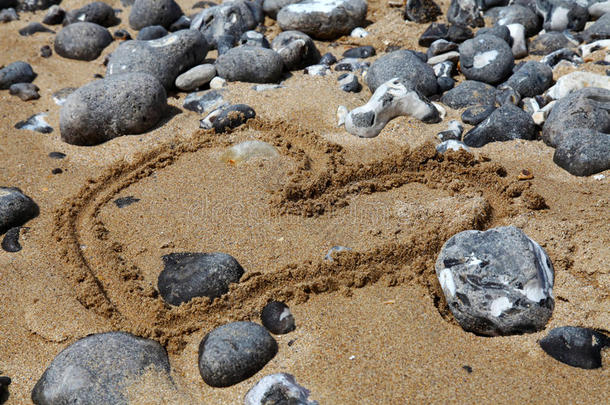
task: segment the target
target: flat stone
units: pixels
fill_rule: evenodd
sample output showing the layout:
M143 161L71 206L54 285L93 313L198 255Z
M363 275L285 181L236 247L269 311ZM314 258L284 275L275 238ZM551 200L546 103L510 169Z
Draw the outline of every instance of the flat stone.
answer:
M282 74L284 62L281 56L276 52L270 49L246 46L241 46L232 49L217 58L215 65L219 76L229 81L239 81L255 83L276 83L280 81Z
M191 91L203 86L204 85L209 83L216 75L216 70L213 64L202 64L194 67L177 77L175 84L178 89L185 91Z
M513 88L523 97L532 97L541 94L549 88L553 82L553 71L548 65L534 61L528 61L519 68L505 83L507 85Z
M490 115L495 111L496 107L493 105L476 105L468 108L462 113L461 118L464 123L476 126L483 121Z
M200 121L200 128L207 129L214 129L216 133L222 133L240 126L250 119L256 116L254 109L245 104L237 104L235 105L223 106L211 112L207 117Z

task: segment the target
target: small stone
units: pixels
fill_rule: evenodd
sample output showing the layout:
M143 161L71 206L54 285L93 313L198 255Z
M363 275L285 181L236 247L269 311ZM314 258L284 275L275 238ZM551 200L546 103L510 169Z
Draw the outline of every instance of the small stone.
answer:
M540 21L536 13L526 7L516 4L504 7L494 7L486 12L486 16L491 18L494 25L507 25L516 23L523 25L525 29L525 35L528 37L534 36L540 31L541 27Z
M497 84L506 78L511 74L514 63L514 58L511 49L506 42L495 36L489 35L480 35L461 44L459 48L461 71L468 80L475 80L493 84Z
M39 89L35 84L31 83L17 83L10 86L9 90L9 94L13 95L17 95L22 101L26 101L38 99L40 98L40 94L38 93Z
M21 36L29 36L33 35L37 33L56 33L43 25L37 22L32 22L26 26L22 28L18 31Z
M296 327L294 318L288 306L282 302L274 301L270 301L263 309L261 313L261 321L264 327L268 329L272 333L277 335L284 334L294 331Z
M341 89L346 92L350 92L357 93L361 91L362 87L360 84L356 75L349 73L344 73L338 77L338 81Z
M610 90L610 77L605 75L601 75L590 72L580 71L576 71L563 76L558 79L554 86L553 86L544 94L552 99L558 100L563 98L575 91L589 87L594 88L600 88Z
M463 122L475 126L482 122L494 112L496 108L494 105L476 105L466 109L463 113L461 117Z
M174 32L187 29L190 29L190 25L192 24L192 20L188 17L185 15L181 15L178 19L173 22L168 29L170 32Z
M464 150L470 153L470 149L462 142L457 140L447 140L445 141L444 141L438 145L436 147L437 152L443 154L450 150L451 151L455 151Z
M465 134L463 140L466 145L473 147L481 147L491 142L506 141L517 139L534 140L537 135L537 130L534 122L529 114L512 104L508 103L501 106L492 112L485 120Z
M276 83L280 81L284 64L282 57L276 52L270 49L246 46L241 46L230 50L217 58L215 65L219 76L229 81L241 81L255 83Z
M66 154L62 153L63 152L59 152L53 151L55 152L50 152L48 156L53 159L62 159L66 157Z
M201 114L208 113L222 106L228 105L228 102L224 100L222 91L218 90L211 90L207 91L197 92L188 94L184 102L183 107L187 109Z
M244 399L246 405L270 405L274 404L295 405L318 405L318 402L308 400L310 392L302 386L298 385L293 375L285 373L276 373L263 378L253 387L248 391Z
M432 43L427 51L427 55L428 59L434 56L446 53L447 52L454 51L458 49L458 44L448 41L444 39L439 39Z
M574 50L567 48L563 48L556 51L550 53L543 57L540 62L548 65L553 69L560 61L568 61L572 63L579 64L584 63L583 59Z
M57 5L52 5L49 9L44 18L42 22L47 25L57 25L62 23L65 17L66 11Z
M57 91L52 94L52 97L55 103L60 106L64 104L68 96L78 89L71 87L67 87L61 89Z
M541 33L531 40L529 44L529 52L534 55L545 55L563 48L574 46L563 33L552 31L550 32Z
M210 81L210 89L220 89L227 86L227 82L226 80L222 78L217 76Z
M343 57L348 58L356 58L363 59L368 58L376 54L374 47L370 46L361 46L346 50L343 54Z
M407 0L404 15L405 19L419 23L426 23L435 21L442 13L439 6L432 0Z
M592 20L595 20L607 13L610 13L610 1L606 0L594 0L589 2L588 12Z
M238 104L236 105L232 105L221 107L213 111L205 118L200 121L200 128L206 129L210 129L214 128L216 133L221 133L225 132L229 129L233 129L238 127L245 123L248 120L256 116L254 109L245 104Z
M109 5L100 1L96 1L86 5L79 9L73 10L66 13L63 26L78 22L89 22L97 24L104 27L110 27L119 24L120 20L116 17L114 9Z
M173 0L135 0L129 16L129 23L132 29L139 30L148 26L160 25L167 28L183 14L179 5Z
M252 322L234 322L219 327L207 334L202 340L199 346L198 364L200 373L205 383L213 387L227 387L238 383L252 376L262 369L275 355L278 349L277 343L265 328Z
M474 35L471 29L465 26L455 25L449 25L447 33L447 40L457 43L461 43L469 39L473 38Z
M22 193L20 189L12 187L0 187L0 234L7 232L10 228L18 227L24 224L31 219L37 216L39 212L39 209L35 202L29 197Z
M137 39L143 41L148 40L152 40L156 39L161 38L169 34L169 33L163 26L157 25L148 26L143 28L138 32Z
M40 48L41 57L46 58L50 58L48 57L52 56L52 51L50 47L51 46L45 45Z
M429 96L437 93L438 89L436 78L434 70L417 56L414 52L406 50L399 50L385 55L379 58L372 64L367 73L365 80L370 90L374 93L377 88L391 79L397 78L406 83L412 84L416 90L420 92L425 96Z
M178 89L185 91L191 91L203 86L204 85L209 83L216 75L216 70L213 64L202 64L194 67L177 77L175 84Z
M96 59L101 53L113 40L109 31L105 28L97 24L86 22L78 22L67 26L60 30L55 39L54 44L55 52L65 58L88 61Z
M19 20L19 16L14 8L6 8L8 9L4 9L0 10L0 23L7 23L13 21Z
M447 25L439 23L431 23L420 37L418 41L418 44L423 47L428 47L434 42L438 40L448 40L448 29Z
M460 55L459 52L455 51L451 51L446 53L434 56L433 56L426 61L430 65L435 65L448 61L453 62L451 63L455 65L459 60Z
M462 26L480 27L484 26L484 23L479 6L477 1L473 0L451 0L451 2L447 14L447 20L451 23Z
M350 34L350 37L357 38L364 38L368 36L369 36L369 32L364 29L365 28L359 27L355 27Z
M532 97L541 94L549 88L553 81L553 71L548 65L534 61L528 61L519 68L505 83L507 85L513 88L523 97Z
M113 36L114 36L115 39L120 40L130 40L132 39L130 34L129 33L129 32L124 29L120 29L116 31L115 31Z
M130 205L139 201L141 200L132 196L125 196L127 197L122 197L118 198L113 201L116 206L120 209Z
M26 121L19 121L14 127L17 129L36 131L41 133L46 134L53 132L53 128L45 121L44 117L49 115L46 113L39 113L29 117Z
M441 101L446 105L454 109L458 109L475 105L494 105L495 103L497 91L493 86L481 82L469 80L465 80L453 89L447 92L442 96Z
M258 92L266 91L269 90L273 90L287 87L281 84L259 84L257 85L252 86L252 89Z
M457 120L451 120L448 125L448 129L444 131L438 133L437 136L441 142L452 140L460 140L462 133L464 129L463 125Z
M518 106L521 101L521 97L519 93L512 87L506 84L502 84L497 87L496 100L497 105L503 105L509 103Z
M55 175L63 173L63 169L59 168L55 168L51 170L51 172L54 176Z
M52 6L61 2L61 0L18 0L17 3L18 3L17 8L20 11L26 11L31 12L39 10L44 10Z
M283 61L285 69L289 71L299 70L315 64L320 60L320 54L313 41L309 36L301 32L295 31L283 31L272 42L271 47L279 54Z
M23 250L19 242L20 231L21 227L13 227L8 230L5 235L2 241L1 246L3 250L10 253L14 253Z
M322 56L319 61L320 64L325 64L323 65L331 66L337 62L337 60L335 56L331 53L330 52L323 55Z
M602 367L602 363L601 350L610 345L610 338L606 335L591 329L578 327L567 326L555 328L550 331L547 336L539 341L540 346L548 355L561 362L571 366L586 369L593 369Z
M251 30L243 33L239 41L239 45L254 46L265 48L271 48L271 45L263 34L256 31Z
M534 178L534 176L531 170L527 169L522 169L516 178L520 181L530 180Z
M33 71L31 66L27 63L22 61L18 61L12 63L5 67L0 70L0 90L9 89L12 84L19 83L30 83L36 78L37 74Z

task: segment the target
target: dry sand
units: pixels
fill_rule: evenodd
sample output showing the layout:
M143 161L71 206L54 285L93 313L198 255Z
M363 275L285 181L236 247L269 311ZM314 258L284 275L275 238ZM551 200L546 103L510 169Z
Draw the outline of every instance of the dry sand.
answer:
M436 133L462 112L450 110L443 124L426 125L404 116L391 122L376 139L357 139L336 126L337 105L359 106L371 96L367 88L358 94L340 92L334 75L312 78L296 72L285 82L286 88L258 93L244 82L228 86L228 99L252 105L259 117L229 134L218 135L198 130L198 115L185 109L148 134L118 138L96 147L75 147L59 140L59 108L50 97L59 88L82 86L104 71L103 58L119 44L113 43L97 60L87 63L58 57L40 58L39 47L54 42L52 33L21 37L16 31L31 21L40 21L45 12L21 13L21 20L0 25L0 66L20 59L33 64L42 99L26 102L0 91L0 184L19 187L39 204L41 212L22 232L20 253L0 252L0 372L13 378L8 404L30 403L30 390L57 353L81 337L101 331L124 330L158 340L168 349L173 373L183 396L160 392L154 384L132 386L134 403L182 403L237 404L258 378L276 372L290 372L322 404L370 404L474 402L606 403L610 388L609 353L601 370L583 370L564 365L547 356L536 343L547 331L520 336L484 338L463 331L448 314L432 267L442 244L456 232L514 224L545 247L555 266L555 310L546 330L565 324L610 330L610 171L601 179L573 177L552 162L553 150L540 142L516 141L490 144L473 152L436 156L433 145ZM286 300L297 320L297 331L277 338L280 349L276 357L257 375L233 387L217 390L204 384L197 370L197 347L203 335L224 322L257 319L268 299ZM247 273L228 295L211 303L201 298L175 309L165 305L155 291L162 255L178 251L224 251L236 257ZM322 51L331 50L337 55L351 45L374 45L380 54L390 44L417 49L417 39L426 26L402 22L401 11L387 7L386 1L369 1L370 37L318 44ZM250 138L274 143L282 157L274 161L255 160L232 166L218 160L225 147ZM13 129L15 122L44 111L55 131L48 135ZM353 247L330 264L322 258L333 244ZM140 201L118 210L113 199L132 195ZM116 0L107 2L123 10L121 28L126 28L129 11ZM531 181L516 180L520 170L527 168L535 175ZM63 0L62 7L70 10L86 3L82 0ZM170 96L170 104L180 109L185 94ZM68 154L64 160L49 159L51 150ZM587 62L583 69L602 72L602 67ZM188 14L195 0L179 1ZM279 29L268 19L271 38ZM58 166L64 173L50 174ZM439 2L446 11L448 0Z

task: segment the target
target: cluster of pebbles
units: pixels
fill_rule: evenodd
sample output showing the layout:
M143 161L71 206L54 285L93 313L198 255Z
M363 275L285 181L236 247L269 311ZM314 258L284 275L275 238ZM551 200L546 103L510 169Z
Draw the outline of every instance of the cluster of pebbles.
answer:
M557 66L579 66L595 52L607 52L598 64L610 65L610 2L601 0L452 0L447 13L448 24L434 22L443 12L433 0L407 0L404 13L405 19L429 25L418 41L428 52L404 49L386 52L370 63L377 51L369 45L350 49L338 58L331 53L321 55L314 40L333 40L346 35L365 37L366 0L233 0L220 3L202 2L201 11L188 17L174 0L137 0L130 2L129 27L139 32L134 40L126 30L108 30L119 23L115 10L103 2L94 2L76 10L62 10L58 0L0 0L0 22L19 20L19 12L49 9L41 23L34 22L19 30L19 36L56 31L53 50L60 57L87 61L96 60L115 39L123 42L105 58L106 76L76 89L64 89L53 96L60 109L61 140L74 145L96 145L123 135L145 133L160 123L166 111L168 91L188 92L183 107L202 115L200 126L220 133L240 125L257 114L246 104L231 105L223 98L224 87L233 81L252 82L258 92L283 87L282 80L293 70L317 77L339 72L337 89L346 92L359 92L365 83L372 95L367 103L350 111L341 105L338 110L339 123L351 134L367 138L378 136L393 117L408 115L430 124L443 121L447 108L464 110L460 121L449 121L447 130L439 133L438 151L478 148L491 142L540 139L555 149L554 162L575 176L588 176L610 168L610 77L580 70L553 81ZM448 307L464 330L490 336L542 331L553 312L554 267L543 248L517 228L510 226L481 231L466 231L453 236L442 247L435 267ZM159 343L120 331L86 336L59 353L31 391L35 404L127 402L119 386L149 370L156 370L172 388L168 355ZM276 354L279 346L272 335L292 332L297 326L287 305L272 300L261 312L261 323L235 322L220 326L203 337L199 347L198 365L203 381L213 387L229 387L257 374ZM168 305L178 306L199 297L215 299L230 292L230 284L239 283L245 271L235 258L224 253L181 253L166 254L158 281L159 294ZM610 343L606 335L585 328L563 327L554 329L540 343L542 349L560 361L581 368L601 367L600 350ZM6 234L1 246L8 251L19 251L19 228L38 214L38 206L18 189L0 187L0 234ZM246 395L245 404L295 403L315 404L291 375L282 373L264 377ZM26 101L39 98L33 67L22 61L15 61L0 70L0 88ZM267 157L278 153L254 141L229 150L226 160L241 160L246 149ZM40 113L16 124L16 128L48 133L53 130ZM282 31L271 41L265 37L264 16L275 19ZM219 55L212 64L206 58L212 49ZM0 394L11 380L0 377ZM337 246L326 257L332 261L332 253L351 249ZM138 200L114 201L119 208ZM42 56L52 57L52 49L43 47ZM484 28L484 16L493 24ZM465 134L464 124L472 126Z

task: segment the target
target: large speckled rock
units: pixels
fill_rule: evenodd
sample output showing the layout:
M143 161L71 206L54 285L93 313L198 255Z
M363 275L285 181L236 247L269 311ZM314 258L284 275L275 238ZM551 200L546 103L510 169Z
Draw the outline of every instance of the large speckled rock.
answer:
M177 20L183 13L179 5L173 0L135 0L129 16L129 23L132 28L138 30L148 26L160 25L165 28L169 28L171 24Z
M543 329L553 312L554 302L552 293L554 278L554 271L550 259L542 248L519 229L513 226L490 229L484 232L472 230L459 233L448 240L442 248L436 263L435 270L449 308L458 322L464 330L487 336L506 335L533 332Z
M66 58L88 61L96 59L107 46L113 41L112 36L107 29L97 24L88 22L78 22L65 26L55 37L54 48L56 53Z
M36 78L37 74L33 70L30 64L22 61L18 61L10 64L0 70L0 90L9 89L13 84L22 83L30 83Z
M485 120L465 134L462 141L467 145L473 147L481 147L491 142L508 141L518 139L532 140L536 138L538 131L531 116L520 108L510 103L507 103L494 110Z
M28 221L38 215L39 211L38 207L34 201L29 197L22 193L20 189L12 187L0 187L0 234L4 233L13 227L20 226Z
M496 100L497 90L492 86L482 82L469 80L465 80L454 88L448 91L442 96L441 101L449 107L456 109L473 106L474 105L494 105Z
M415 89L425 96L429 96L437 93L438 89L437 79L433 68L423 61L413 51L405 50L398 50L385 55L379 58L372 64L367 73L365 80L370 90L374 93L377 88L388 81L394 78L399 78L404 83L409 83L413 85Z
M553 161L571 174L577 176L587 176L610 169L610 134L585 128L564 129L564 134L561 141L557 146L553 157Z
M241 46L232 49L220 56L218 58L215 64L218 75L223 78L229 81L239 81L255 83L275 83L280 81L282 74L284 63L280 55L276 52L270 49L247 46Z
M315 64L320 60L320 54L313 40L307 35L301 32L295 31L283 31L273 41L271 45L272 49L276 51L282 58L285 67L288 71L303 69L308 66Z
M499 83L508 77L512 72L514 64L514 58L511 47L503 40L493 35L484 34L468 40L461 44L459 48L460 58L460 68L465 77L470 80L475 80L491 84L495 84Z
M532 97L541 94L551 86L553 81L553 72L550 66L536 61L527 61L504 83L511 87L519 93L521 97Z
M481 27L485 25L481 14L480 3L476 0L451 0L451 2L447 14L447 20L451 23L462 26Z

